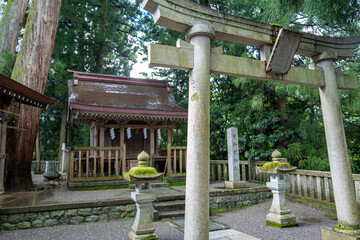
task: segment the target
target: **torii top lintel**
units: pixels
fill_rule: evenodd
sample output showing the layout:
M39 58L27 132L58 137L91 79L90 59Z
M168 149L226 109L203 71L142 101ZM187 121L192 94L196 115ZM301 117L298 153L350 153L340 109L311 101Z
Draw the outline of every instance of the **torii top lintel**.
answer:
M258 22L216 11L204 6L185 0L137 0L142 3L143 8L153 14L153 17L156 24L179 32L185 32L196 23L203 22L209 22L215 28L215 38L221 40L247 45L256 47L260 47L265 44L268 45L273 45L280 27L268 24ZM354 49L358 47L360 42L360 35L349 37L327 37L304 33L301 38L297 54L304 56L311 57L326 51L335 53L338 59L342 59L352 57Z

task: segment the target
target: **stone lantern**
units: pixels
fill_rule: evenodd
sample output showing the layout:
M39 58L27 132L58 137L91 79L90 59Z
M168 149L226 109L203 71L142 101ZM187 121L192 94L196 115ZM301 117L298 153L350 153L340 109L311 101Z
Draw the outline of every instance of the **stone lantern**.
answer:
M262 167L258 167L258 171L269 173L270 177L270 182L267 182L266 185L273 193L273 201L271 206L270 213L266 216L267 220L266 225L280 228L287 227L298 226L296 219L287 205L285 196L286 190L290 188L290 183L286 182L286 173L293 172L298 168L292 166L288 163L286 158L281 158L281 153L276 150L272 154L272 162L266 162Z
M157 236L154 234L155 230L152 225L152 222L149 211L150 204L156 199L156 195L151 190L151 182L158 181L162 179L163 175L158 173L155 168L149 166L149 156L144 150L137 156L138 162L138 166L131 168L128 174L128 179L131 183L135 183L135 192L131 192L131 198L135 201L137 209L135 220L133 224L130 232L128 235L128 240L138 240L146 238L153 239L157 239Z

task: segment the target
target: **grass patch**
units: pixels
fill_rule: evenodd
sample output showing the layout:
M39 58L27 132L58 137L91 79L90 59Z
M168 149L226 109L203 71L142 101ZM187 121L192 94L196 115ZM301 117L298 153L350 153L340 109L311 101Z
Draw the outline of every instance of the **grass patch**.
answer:
M184 181L178 181L180 182L173 181L175 182L170 182L168 183L169 187L181 186L185 186L186 184L186 182Z
M336 210L336 207L331 205L329 205L319 202L315 202L313 203L319 206L325 207L331 209Z
M256 183L262 184L266 184L266 182L259 181L257 180L252 180L250 179L246 181Z
M100 190L104 190L121 189L130 188L130 185L126 184L127 185L118 185L102 186L87 187L83 187L74 189L74 191L89 191Z

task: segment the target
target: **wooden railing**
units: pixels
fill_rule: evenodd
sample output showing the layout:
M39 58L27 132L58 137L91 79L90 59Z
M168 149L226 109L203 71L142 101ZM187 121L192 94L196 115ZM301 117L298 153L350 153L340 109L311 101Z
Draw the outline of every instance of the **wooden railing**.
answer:
M61 165L60 161L52 160L53 161L48 161L50 165L50 170L56 171L60 172ZM37 171L38 169L38 161L32 161L32 168L31 166L32 171ZM45 171L46 165L46 161L40 161L40 169L41 171Z
M166 175L169 177L172 175L180 174L185 173L186 169L186 150L187 150L186 146L178 147L174 147L170 145L172 144L168 144L167 149L167 156L165 168Z
M120 147L75 147L67 148L68 151L67 156L67 175L69 181L84 181L107 180L123 179L122 173L125 172L126 166L126 144Z
M210 180L213 181L227 181L228 179L228 161L226 160L210 160Z
M331 173L329 172L306 170L301 170L299 169L295 172L287 174L287 180L291 185L288 194L293 196L309 198L314 200L323 201L330 203L334 202L333 187L331 177ZM262 182L269 182L269 174L259 172L255 168L261 166L266 162L260 161L255 162L251 161L240 161L240 172L241 180L245 181L248 180L254 180ZM228 180L228 160L210 160L210 177L211 181L223 181ZM358 205L360 205L360 174L353 174L353 178L354 182Z

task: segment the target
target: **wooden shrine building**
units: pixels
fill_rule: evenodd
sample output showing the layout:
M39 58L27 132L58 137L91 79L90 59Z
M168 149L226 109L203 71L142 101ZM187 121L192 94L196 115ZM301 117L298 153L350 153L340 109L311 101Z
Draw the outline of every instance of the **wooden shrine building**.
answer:
M45 96L33 90L10 78L0 74L0 193L4 191L4 177L6 156L9 154L6 150L6 138L8 133L8 129L15 131L27 131L26 119L22 116L21 112L22 104L24 104L44 109L46 109L49 104L54 104L56 100Z
M78 72L68 70L74 74L72 79L68 81L68 121L72 123L82 123L90 125L90 148L72 148L72 152L68 163L69 173L73 175L73 180L80 177L85 180L114 179L120 179L123 172L127 172L131 167L137 164L136 156L143 150L147 152L151 158L150 164L160 171L164 171L167 155L166 151L159 151L158 142L160 136L167 136L167 143L171 145L173 131L175 122L187 122L187 110L177 105L167 81L133 78L109 75Z

